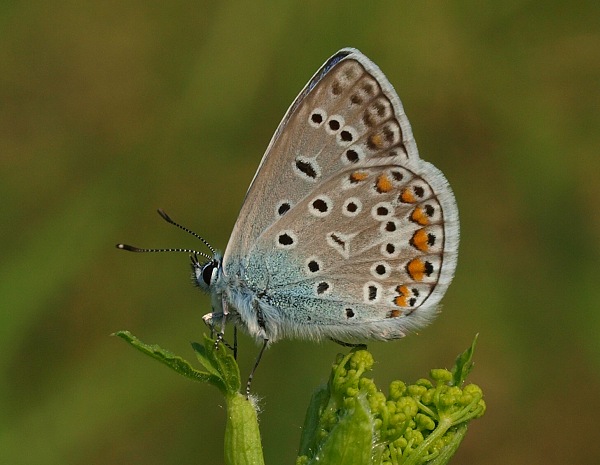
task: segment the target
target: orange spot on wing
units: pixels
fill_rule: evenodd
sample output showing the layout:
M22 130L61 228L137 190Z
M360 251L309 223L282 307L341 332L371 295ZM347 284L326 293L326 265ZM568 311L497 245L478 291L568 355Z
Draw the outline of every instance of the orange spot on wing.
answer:
M368 173L364 172L356 171L350 175L350 181L355 183L358 182L362 181L368 177Z
M405 189L404 189L400 195L400 200L405 203L413 203L417 200L416 199L412 190L407 188Z
M421 207L417 207L413 211L411 215L411 220L421 225L425 225L429 224L429 218Z
M389 192L393 189L393 185L389 177L385 174L381 174L377 179L376 186L377 191L380 193L385 193Z
M399 317L402 313L400 310L396 309L389 311L387 317L389 318L394 318Z
M406 298L406 296L396 296L394 299L394 303L396 306L403 307L407 307Z
M418 258L415 258L408 263L407 267L407 271L411 278L417 281L422 281L425 275L426 271L426 265L424 261Z
M410 240L410 244L419 250L426 253L429 247L428 239L429 240L428 234L426 233L424 228L423 228L416 231Z
M408 286L404 285L398 285L395 290L400 294L406 296L410 293Z
M410 293L409 288L405 285L400 285L396 287L396 291L399 295L394 298L394 304L397 306L402 307L406 307L408 306L407 299Z

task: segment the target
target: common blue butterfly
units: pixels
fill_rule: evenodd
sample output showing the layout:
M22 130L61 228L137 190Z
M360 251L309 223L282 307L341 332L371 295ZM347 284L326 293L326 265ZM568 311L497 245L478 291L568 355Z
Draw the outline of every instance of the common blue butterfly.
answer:
M328 338L349 343L400 338L430 322L437 312L438 305L453 277L456 268L459 237L458 211L453 193L443 174L431 164L420 159L408 120L395 90L377 66L356 49L346 48L333 55L315 74L289 108L272 139L249 188L224 255L211 249L212 256L192 251L193 277L200 287L211 294L213 311L203 318L212 327L232 322L265 345L285 337L312 339ZM137 251L158 249L140 249L119 243L118 248ZM198 255L208 258L204 264L198 261Z

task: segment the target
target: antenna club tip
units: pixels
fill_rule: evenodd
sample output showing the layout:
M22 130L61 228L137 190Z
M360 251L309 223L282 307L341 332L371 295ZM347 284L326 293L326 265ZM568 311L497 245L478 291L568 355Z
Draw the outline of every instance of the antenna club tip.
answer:
M116 244L116 248L121 249L119 250L136 251L136 248L127 244L119 243L120 244Z
M172 223L172 220L163 209L159 208L158 207L157 211L160 216L165 220L168 222Z

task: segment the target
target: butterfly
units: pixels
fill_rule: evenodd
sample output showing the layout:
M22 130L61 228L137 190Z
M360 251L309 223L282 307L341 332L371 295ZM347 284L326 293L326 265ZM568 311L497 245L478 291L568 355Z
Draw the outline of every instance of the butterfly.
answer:
M211 248L211 255L182 249L192 253L193 280L211 295L212 311L203 318L212 327L232 322L263 344L259 358L267 345L286 337L317 340L327 338L347 343L397 339L428 324L438 312L439 303L451 282L456 269L459 238L458 210L452 190L442 172L431 164L420 159L410 126L397 93L379 68L357 49L345 48L329 58L310 80L289 108L273 137L250 185L224 255ZM119 248L136 251L150 250L118 244ZM166 220L190 232L162 213Z

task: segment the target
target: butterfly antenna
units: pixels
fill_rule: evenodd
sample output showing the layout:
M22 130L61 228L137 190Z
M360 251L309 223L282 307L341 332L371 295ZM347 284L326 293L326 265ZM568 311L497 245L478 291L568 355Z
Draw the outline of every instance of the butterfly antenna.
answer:
M133 246L126 244L120 243L115 246L119 249L134 252L183 252L191 254L195 263L198 263L197 256L202 256L208 260L212 260L214 258L207 254L190 249L180 248L141 248Z
M214 248L202 237L196 233L172 220L160 207L157 211L162 218L167 222L177 227L199 239L207 246L214 256L216 252ZM201 255L205 256L204 254L200 254Z

